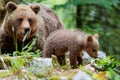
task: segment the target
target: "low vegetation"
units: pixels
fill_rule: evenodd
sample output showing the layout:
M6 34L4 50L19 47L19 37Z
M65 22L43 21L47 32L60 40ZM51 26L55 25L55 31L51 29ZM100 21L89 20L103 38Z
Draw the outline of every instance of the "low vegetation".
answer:
M93 80L119 80L120 78L120 62L119 62L113 57L108 56L106 59L91 59L91 63L78 66L78 68L76 69L71 69L68 63L67 65L61 67L55 60L54 57L52 61L53 61L51 66L47 67L41 67L44 66L40 64L38 65L34 65L33 61L36 57L35 53L34 55L28 55L32 53L30 52L29 54L29 51L27 55L26 55L10 57L11 56L2 56L4 64L6 64L8 68L6 69L8 70L6 73L6 70L2 72L0 72L0 74L3 74L3 75L0 75L0 78L6 78L10 77L15 78L17 77L19 79L23 79L21 78L27 79L34 80L32 79L37 80L37 79L44 80L46 79L51 80L60 80L61 78L65 79L64 78L68 80L72 80L72 79L79 71L83 71L84 72L88 75L92 77ZM3 63L0 60L0 66L2 66L1 69L4 69ZM27 52L22 52L25 53ZM5 76L4 73L6 74Z

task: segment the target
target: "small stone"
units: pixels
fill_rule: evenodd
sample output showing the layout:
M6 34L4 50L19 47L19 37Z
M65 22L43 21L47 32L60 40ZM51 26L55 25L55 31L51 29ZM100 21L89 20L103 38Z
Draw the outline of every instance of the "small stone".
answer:
M85 73L86 72L79 71L73 78L72 80L93 80L92 77Z
M61 77L60 80L68 80L68 78L66 77Z

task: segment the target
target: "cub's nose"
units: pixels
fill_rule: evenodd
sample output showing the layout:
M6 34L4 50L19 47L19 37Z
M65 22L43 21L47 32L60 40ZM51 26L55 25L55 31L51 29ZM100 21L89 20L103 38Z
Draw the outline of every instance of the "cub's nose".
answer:
M30 31L30 28L26 27L28 28L24 28L24 34L25 34Z
M99 58L97 56L93 58Z

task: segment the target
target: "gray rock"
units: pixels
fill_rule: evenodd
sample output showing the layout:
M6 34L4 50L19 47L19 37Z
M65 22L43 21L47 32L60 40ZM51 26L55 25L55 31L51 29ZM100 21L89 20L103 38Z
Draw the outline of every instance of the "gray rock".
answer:
M73 80L93 80L92 77L85 73L86 72L79 71L73 78Z
M68 78L66 77L61 77L60 80L68 80Z
M52 66L52 59L50 58L34 58L33 63L34 66L42 66L40 67L46 68Z
M98 58L106 59L106 53L102 51L98 51ZM91 57L86 53L88 52L84 52L83 55L83 59L91 59Z

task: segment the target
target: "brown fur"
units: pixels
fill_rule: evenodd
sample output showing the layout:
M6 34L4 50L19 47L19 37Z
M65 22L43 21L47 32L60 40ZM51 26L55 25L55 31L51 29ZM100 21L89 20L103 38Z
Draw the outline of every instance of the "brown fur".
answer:
M16 3L19 3L23 0L0 0L0 25L1 25L6 14L5 6L7 2L12 1Z
M65 63L65 52L70 51L70 65L74 68L78 67L77 66L76 61L80 62L78 63L81 64L82 62L82 58L80 52L81 54L82 50L88 51L87 52L90 56L95 58L97 57L97 53L99 45L98 38L99 37L98 34L92 35L94 36L84 34L83 32L77 31L78 30L71 32L73 31L62 30L58 30L56 31L55 31L52 33L50 35L47 39L45 43L43 55L45 57L51 57L51 55L56 55L59 63L60 65L64 65Z
M37 44L36 49L42 49L43 47L44 41L49 34L53 31L59 29L63 29L63 26L58 17L54 12L54 11L49 8L46 7L41 4L40 5L36 4L30 5L18 5L13 2L9 2L8 4L7 2L6 8L5 6L7 12L1 28L0 41L0 46L2 47L2 51L5 52L5 51L8 52L12 53L15 49L14 42L14 36L17 40L18 46L18 50L21 51L22 49L23 38L25 35L27 29L28 34L25 41L24 40L24 45L28 44L34 37L39 36L37 37L36 46Z

